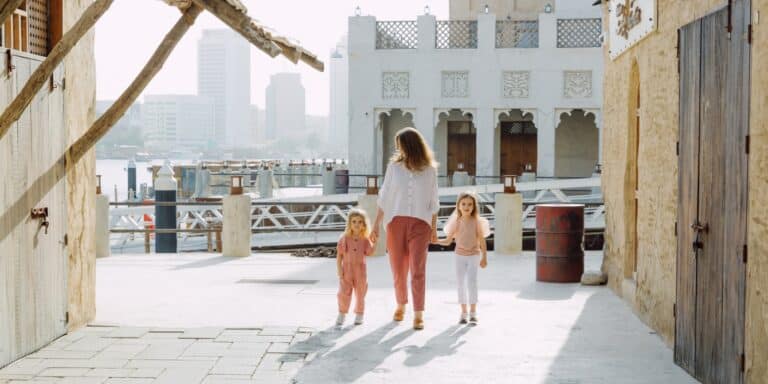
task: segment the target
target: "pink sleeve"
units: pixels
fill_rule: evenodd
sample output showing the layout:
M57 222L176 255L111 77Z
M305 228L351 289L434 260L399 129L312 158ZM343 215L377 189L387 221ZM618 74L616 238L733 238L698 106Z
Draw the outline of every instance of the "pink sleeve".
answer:
M491 233L490 225L488 220L487 219L482 217L478 217L477 227L478 233L482 238L487 238Z
M346 238L343 234L339 239L337 245L337 252L340 253L346 253L347 250L345 238Z
M448 219L444 226L443 231L447 236L454 234L457 229L458 221L458 215L455 209Z

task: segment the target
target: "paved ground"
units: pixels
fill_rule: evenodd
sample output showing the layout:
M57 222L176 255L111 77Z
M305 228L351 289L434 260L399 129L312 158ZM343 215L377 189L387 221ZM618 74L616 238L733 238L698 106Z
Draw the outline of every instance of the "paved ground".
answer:
M548 284L534 282L535 258L531 253L516 257L489 255L489 268L480 272L480 324L475 327L459 326L451 253L432 253L428 265L428 289L425 330L417 333L410 328L411 313L401 325L390 321L394 301L388 264L385 258L370 258L366 324L334 328L336 285L334 259L296 259L283 254L261 254L240 260L205 254L117 256L99 260L97 268L97 318L93 326L63 337L39 352L0 370L0 383L14 379L67 383L207 383L230 382L257 383L540 383L545 384L696 383L672 362L672 352L652 331L641 323L624 303L605 287L585 287L575 284ZM601 254L593 253L587 256L587 265L597 269Z

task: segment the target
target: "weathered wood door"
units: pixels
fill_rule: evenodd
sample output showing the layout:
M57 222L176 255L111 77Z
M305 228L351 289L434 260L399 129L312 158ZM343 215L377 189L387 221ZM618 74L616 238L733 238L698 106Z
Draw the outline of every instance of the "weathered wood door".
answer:
M729 6L681 28L679 32L680 86L679 188L675 362L704 383L738 384L743 382L746 247L748 126L750 78L748 29L750 8L748 0L732 0Z
M471 122L462 122L448 121L448 130L447 145L448 149L447 156L447 166L448 176L450 176L456 171L464 171L471 175L476 175L476 133Z
M65 240L67 225L66 183L63 163L59 160L67 145L66 131L64 127L63 87L52 88L45 85L16 123L0 140L0 264L0 367L40 348L66 332L67 290L67 272L68 264ZM8 74L8 56L2 48L0 56L0 109L4 109L21 89L43 58L20 53L12 55L14 70ZM31 217L31 208L48 208L48 227L41 226L42 221ZM59 67L54 73L54 80L60 83L63 77L63 70Z
M537 131L533 123L528 121L519 121L515 122L500 122L500 175L521 175L525 170L526 165L530 164L532 173L536 171L537 159Z

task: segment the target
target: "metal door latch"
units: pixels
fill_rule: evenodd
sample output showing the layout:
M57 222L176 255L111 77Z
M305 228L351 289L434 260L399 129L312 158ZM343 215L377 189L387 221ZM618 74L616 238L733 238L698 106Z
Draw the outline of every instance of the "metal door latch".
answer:
M45 234L48 234L48 229L50 224L48 220L48 207L43 207L41 208L33 208L31 211L31 219L40 219L40 227L45 227Z

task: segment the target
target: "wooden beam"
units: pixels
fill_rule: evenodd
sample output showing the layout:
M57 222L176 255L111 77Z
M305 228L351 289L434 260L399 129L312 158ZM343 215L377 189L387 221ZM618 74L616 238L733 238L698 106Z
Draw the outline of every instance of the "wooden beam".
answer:
M114 0L95 0L86 10L75 24L54 47L46 58L37 68L30 77L20 92L6 108L0 116L0 139L9 130L14 122L19 118L38 92L49 79L55 69L63 60L70 51L93 26L112 4Z
M193 24L198 15L202 12L202 8L196 5L191 5L183 14L170 31L166 35L151 57L134 80L102 116L96 120L92 126L68 149L67 165L77 163L110 129L124 114L136 100L149 83L160 70L171 53L181 39Z
M0 0L0 23L4 22L20 5L27 0Z

